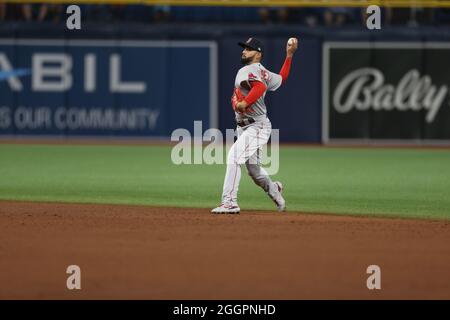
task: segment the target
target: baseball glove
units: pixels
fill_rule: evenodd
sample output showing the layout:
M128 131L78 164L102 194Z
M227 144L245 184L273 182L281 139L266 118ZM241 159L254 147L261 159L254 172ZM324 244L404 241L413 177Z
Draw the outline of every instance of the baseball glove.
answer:
M231 103L234 111L235 110L236 112L236 106L238 102L242 101L245 97L245 96L241 91L239 88L235 88L233 92L233 94L231 98Z

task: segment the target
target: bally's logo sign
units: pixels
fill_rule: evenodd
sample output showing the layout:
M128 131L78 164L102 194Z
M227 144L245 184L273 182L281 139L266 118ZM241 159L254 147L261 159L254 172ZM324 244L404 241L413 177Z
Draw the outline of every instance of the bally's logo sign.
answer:
M402 42L326 42L323 46L322 105L322 141L326 142L331 139L394 140L450 140L450 75L448 71L450 67L450 43Z
M432 123L440 109L448 99L449 89L447 85L434 85L432 79L429 75L421 75L417 69L412 69L405 73L397 84L386 83L385 77L382 71L374 68L360 68L349 73L342 78L338 83L333 93L332 103L335 110L340 113L346 113L352 110L366 111L370 109L377 111L383 110L414 111L426 110L426 114L425 118L427 123Z

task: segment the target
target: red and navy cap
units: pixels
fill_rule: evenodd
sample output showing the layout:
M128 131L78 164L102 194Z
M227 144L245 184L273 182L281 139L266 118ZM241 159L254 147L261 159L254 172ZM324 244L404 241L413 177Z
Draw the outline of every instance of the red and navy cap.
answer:
M259 52L263 53L264 49L263 45L262 44L259 40L256 39L251 37L245 42L239 42L238 45L244 48L248 48Z

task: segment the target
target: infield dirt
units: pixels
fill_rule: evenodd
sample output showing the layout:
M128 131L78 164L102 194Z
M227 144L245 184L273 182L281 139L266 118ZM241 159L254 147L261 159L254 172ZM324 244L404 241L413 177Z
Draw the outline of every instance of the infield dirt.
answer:
M450 299L450 221L391 219L293 213L282 214L271 212L242 212L238 215L212 215L205 209L159 208L155 207L24 202L0 201L0 299ZM81 290L70 291L66 287L68 265L78 265L81 269ZM381 290L368 290L366 267L378 264L381 268Z

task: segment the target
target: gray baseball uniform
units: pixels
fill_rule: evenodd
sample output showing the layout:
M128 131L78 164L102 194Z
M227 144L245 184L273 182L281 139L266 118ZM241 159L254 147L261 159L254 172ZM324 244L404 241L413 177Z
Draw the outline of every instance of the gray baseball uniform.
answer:
M235 88L239 87L244 95L248 95L250 86L249 82L254 81L259 81L265 84L268 91L275 91L282 85L282 77L278 74L269 71L260 63L252 63L254 64L247 65L241 68L238 72L235 79ZM239 121L245 118L253 118L267 114L267 109L264 101L265 93L244 113L240 113L236 112L236 120Z
M240 165L245 163L249 174L255 183L259 186L264 189L271 199L275 199L279 195L279 191L277 187L272 181L266 171L260 165L260 150L269 140L272 128L271 123L267 117L267 109L264 101L265 93L243 113L236 112L236 121L239 122L245 119L251 118L256 121L243 127L237 127L237 132L238 138L229 151L227 159L227 169L224 182L222 198L222 203L231 206L237 206L237 196L241 173ZM239 87L244 95L248 94L251 87L249 82L254 81L259 81L265 84L268 91L275 91L282 85L282 77L278 74L269 71L260 63L254 63L241 68L238 72L235 81L235 87Z

